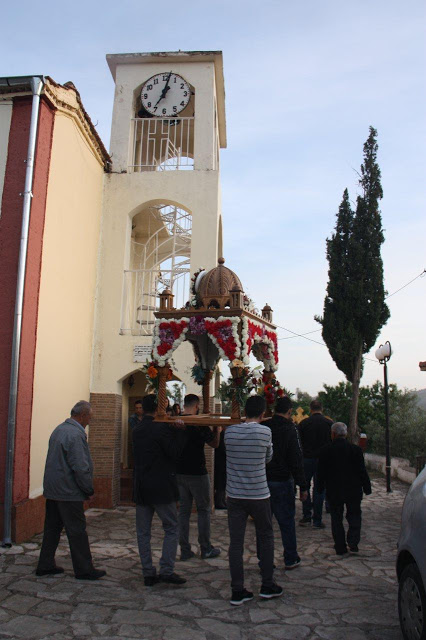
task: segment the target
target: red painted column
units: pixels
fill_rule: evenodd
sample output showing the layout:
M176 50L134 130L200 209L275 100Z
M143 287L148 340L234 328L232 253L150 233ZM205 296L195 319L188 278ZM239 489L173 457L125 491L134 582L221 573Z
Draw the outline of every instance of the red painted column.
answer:
M27 151L31 111L31 96L14 100L9 136L8 151L2 200L2 208L0 222L0 290L2 294L2 303L0 307L0 502L4 500L5 463L10 377L11 355L17 278L18 258L19 254L23 199L19 194L24 190Z
M39 295L41 273L43 240L48 183L54 123L54 110L46 100L41 99L40 108L33 183L33 192L28 243L22 322L16 424L13 499L14 504L28 498L31 432L31 422L36 345Z
M28 498L33 384L37 329L37 321L45 211L54 121L54 109L46 99L42 98L40 105L38 133L36 148L31 210L23 307L17 406L15 448L13 500L14 505ZM0 503L4 495L5 450L7 423L10 377L10 370L18 260L20 244L23 198L19 195L24 189L26 163L32 97L14 98L2 203L2 214L0 220L0 288L3 298L0 308Z

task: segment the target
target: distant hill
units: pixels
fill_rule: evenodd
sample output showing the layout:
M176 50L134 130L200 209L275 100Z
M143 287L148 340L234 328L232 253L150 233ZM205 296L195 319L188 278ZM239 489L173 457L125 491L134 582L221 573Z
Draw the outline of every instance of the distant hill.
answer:
M417 402L420 407L426 410L426 389L420 389L422 390L413 391L413 392L417 397Z

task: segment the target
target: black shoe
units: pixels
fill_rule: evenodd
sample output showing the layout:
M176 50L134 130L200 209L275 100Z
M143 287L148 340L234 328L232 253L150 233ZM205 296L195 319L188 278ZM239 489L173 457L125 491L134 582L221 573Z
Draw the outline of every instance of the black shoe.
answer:
M218 546L217 548L213 547L207 552L201 553L201 558L204 559L208 559L215 558L219 556L221 552L221 550Z
M61 567L59 567L58 566L51 569L37 569L35 573L38 576L55 575L64 573L64 569Z
M159 575L158 581L161 582L172 584L179 585L186 583L187 581L186 579L182 577L175 573L174 573L166 575L162 574Z
M322 522L318 523L313 523L312 527L316 529L325 529L326 527L326 525Z
M191 550L191 551L183 553L181 553L180 559L181 561L185 561L195 557L195 553Z
M261 591L260 589L259 597L266 599L269 599L281 596L283 593L283 588L276 584L271 585L270 587L261 585Z
M349 545L349 549L350 553L359 553L359 550L358 545Z
M144 577L144 585L147 587L151 587L158 583L159 579L157 576L148 576Z
M293 562L288 564L285 564L285 569L287 570L291 570L301 565L301 560L302 559L298 558Z
M231 605L235 606L239 606L243 604L244 602L249 601L253 599L253 593L245 589L244 589L240 591L232 591L232 596L230 602Z
M299 520L299 525L302 526L307 526L311 524L311 518L307 517L303 517L303 518Z
M83 580L97 580L101 578L106 575L106 571L104 570L98 570L94 569L92 572L86 574L76 575L76 579Z

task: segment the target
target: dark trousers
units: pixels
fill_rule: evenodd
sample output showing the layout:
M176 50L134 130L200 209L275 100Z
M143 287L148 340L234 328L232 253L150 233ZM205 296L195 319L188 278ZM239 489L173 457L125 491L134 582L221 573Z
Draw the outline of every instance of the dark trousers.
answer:
M276 518L280 528L284 552L284 561L286 565L292 564L298 560L295 521L295 497L294 480L291 478L285 481L268 481L269 490L271 495L270 500L272 513Z
M210 540L210 516L211 512L210 495L210 482L208 474L202 475L188 475L178 474L177 479L180 502L178 518L179 530L179 543L183 554L191 552L191 546L189 540L189 530L190 518L192 510L193 500L195 500L197 510L198 526L198 540L202 554L210 551L212 547Z
M357 546L360 540L361 524L361 503L360 499L355 499L347 502L329 503L332 531L336 553L341 554L347 551L346 541L349 546ZM343 512L346 504L346 518L349 528L345 539L345 530L343 524Z
M303 503L303 514L304 518L312 519L312 509L313 511L313 524L321 524L322 520L322 516L323 504L325 496L325 492L319 493L317 489L317 474L318 458L304 458L304 472L308 488L308 497ZM311 481L313 482L312 499L310 489Z
M250 499L238 499L228 497L227 503L228 507L228 523L230 536L229 557L232 590L239 591L244 588L244 577L243 556L246 525L248 516L252 517L255 524L259 563L262 579L262 586L272 586L273 582L274 548L274 540L271 509L269 498L260 500Z
M164 536L162 548L162 555L160 561L160 575L170 575L173 573L178 543L178 532L177 511L176 502L171 503L151 505L136 505L136 526L138 545L143 572L144 577L152 576L156 576L156 569L153 564L152 560L151 543L151 530L154 511L161 520L164 532Z
M38 563L38 570L48 570L55 567L55 555L60 539L64 526L69 543L74 572L76 576L87 574L94 570L86 527L86 520L82 501L59 501L47 499L43 540Z

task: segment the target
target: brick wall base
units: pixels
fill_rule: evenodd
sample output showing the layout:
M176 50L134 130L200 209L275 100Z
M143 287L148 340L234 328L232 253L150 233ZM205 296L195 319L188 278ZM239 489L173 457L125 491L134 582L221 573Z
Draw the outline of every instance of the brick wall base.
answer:
M33 536L43 531L44 526L45 506L45 499L42 495L34 499L27 499L17 504L12 506L12 519L11 536L14 543L19 544L30 539ZM0 504L0 531L3 537L4 504Z
M93 415L89 431L89 445L94 465L94 483L95 493L93 506L101 508L110 508L117 505L120 498L120 478L121 444L122 402L122 396L114 394L104 394L92 393L90 399L92 405Z

